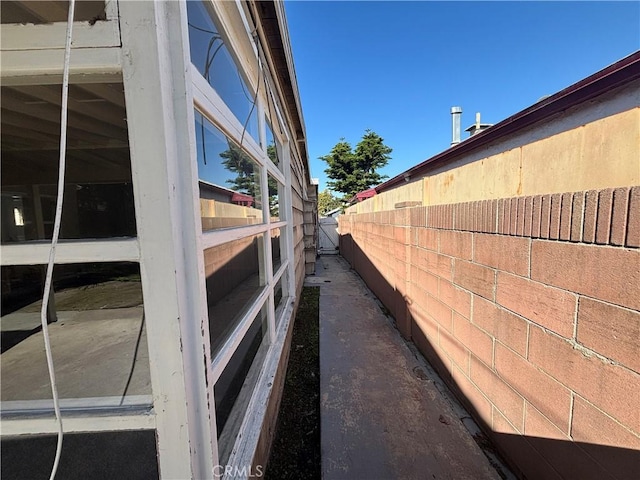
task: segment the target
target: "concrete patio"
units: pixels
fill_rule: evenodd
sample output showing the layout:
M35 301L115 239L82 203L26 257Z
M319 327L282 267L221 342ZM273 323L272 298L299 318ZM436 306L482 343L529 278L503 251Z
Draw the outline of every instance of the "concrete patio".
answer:
M339 255L320 257L316 267L316 276L307 277L306 286L320 286L320 350L322 475L325 480L344 479L500 479L497 467L506 478L513 478L510 472L494 458L490 461L473 438L481 433L468 415L452 397L442 382L416 350L403 339L393 325L393 320L385 315L376 298L359 277Z

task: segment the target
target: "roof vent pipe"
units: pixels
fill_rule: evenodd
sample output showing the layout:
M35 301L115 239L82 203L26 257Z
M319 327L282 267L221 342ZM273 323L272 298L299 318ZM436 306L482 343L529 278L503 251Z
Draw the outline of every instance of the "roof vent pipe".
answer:
M461 142L461 128L460 124L461 120L462 108L457 106L453 106L455 107L451 107L452 123L452 140L451 145L455 145Z

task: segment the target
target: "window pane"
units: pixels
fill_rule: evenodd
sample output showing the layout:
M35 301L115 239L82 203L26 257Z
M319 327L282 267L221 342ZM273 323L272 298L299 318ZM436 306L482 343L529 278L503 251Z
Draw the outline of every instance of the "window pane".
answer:
M228 459L254 388L268 347L268 341L263 341L268 335L268 330L266 306L263 306L215 385L214 391L216 410L216 420L219 442L219 464L225 464Z
M114 479L147 480L159 478L156 438L155 431L151 430L138 431L99 432L83 433L65 433L59 467L56 478L68 480L110 480ZM2 480L45 479L49 477L54 459L57 441L57 435L26 435L10 438L3 438L1 445L1 475Z
M249 87L236 63L231 55L225 38L213 20L214 15L210 14L209 7L202 1L191 0L187 2L191 59L193 64L215 90L245 129L247 133L257 140L259 136L257 110L255 106L255 92Z
M49 309L49 330L59 395L63 399L110 397L97 403L118 406L128 397L127 403L146 403L150 398L134 398L151 394L148 353L144 324L143 303L138 264L127 263L81 264L55 265L53 281L54 297ZM7 401L19 402L15 407L20 409L22 400L45 400L43 408L50 408L51 391L44 349L44 341L40 323L40 310L46 266L42 265L2 267L2 310L1 329L2 351L0 359L2 381L1 398L5 410ZM86 401L82 405L95 405L95 401Z
M276 328L278 327L281 320L282 312L284 308L285 302L283 299L287 296L285 292L286 288L287 275L287 271L285 270L280 278L277 282L274 289L274 296L275 314Z
M122 84L80 84L69 86L68 129L64 201L60 238L64 239L136 236L136 229L126 117ZM1 194L2 244L51 238L56 204L59 154L61 85L25 85L21 86L5 86L1 88L2 102L1 130L2 136L1 169L2 173Z
M202 227L203 231L246 225L263 223L262 201L260 185L261 167L255 162L241 149L200 113L196 111L196 135Z
M266 283L264 253L264 234L248 237L205 250L204 255L210 336L212 356L216 354L231 332L249 309L262 291Z
M282 258L281 256L284 249L284 238L279 228L271 230L272 261L274 275L278 270L282 263Z
M279 146L276 145L276 140L269 122L265 118L266 131L267 153L268 157L275 165L279 165Z
M281 220L280 215L280 199L283 194L284 186L269 174L268 177L269 205L270 214L271 222L276 222Z

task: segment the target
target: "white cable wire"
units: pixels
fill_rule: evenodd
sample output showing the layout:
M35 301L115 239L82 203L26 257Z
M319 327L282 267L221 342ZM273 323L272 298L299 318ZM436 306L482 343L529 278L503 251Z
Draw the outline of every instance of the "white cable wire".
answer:
M55 251L59 236L61 221L64 190L66 163L67 110L68 102L69 69L70 63L71 43L75 4L75 0L69 0L69 6L64 61L62 91L60 147L58 186L54 226L46 274L41 313L41 322L45 346L46 357L50 380L55 415L58 427L58 434L55 458L49 480L54 480L56 475L62 451L63 435L63 427L56 382L47 319L47 313L50 294L55 256Z

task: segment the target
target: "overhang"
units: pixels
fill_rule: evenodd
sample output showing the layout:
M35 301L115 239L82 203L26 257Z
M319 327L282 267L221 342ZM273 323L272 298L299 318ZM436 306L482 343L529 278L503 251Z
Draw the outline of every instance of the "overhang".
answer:
M266 45L274 65L276 77L281 89L283 100L288 111L288 115L292 123L293 134L303 156L303 160L308 164L308 156L306 142L306 134L295 72L289 40L286 34L286 20L283 7L281 2L267 1L257 1L253 3L258 16L258 20L262 27L267 45ZM307 168L307 181L310 182L310 175Z

